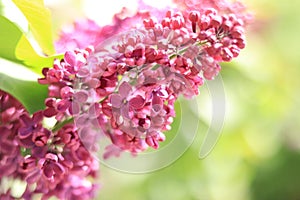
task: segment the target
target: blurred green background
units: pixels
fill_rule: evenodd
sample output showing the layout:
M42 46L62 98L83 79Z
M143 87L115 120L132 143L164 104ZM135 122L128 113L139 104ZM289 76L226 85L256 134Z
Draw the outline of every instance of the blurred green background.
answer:
M238 59L229 64L223 64L221 74L224 84L226 96L226 117L220 139L209 155L203 159L198 159L199 151L209 125L210 93L204 86L197 100L199 105L201 121L199 131L191 147L172 165L154 172L145 174L130 174L116 171L101 164L101 176L99 180L101 186L98 199L109 200L123 199L130 200L275 200L300 200L300 92L300 15L300 0L253 0L245 3L253 13L255 18L253 23L247 29L247 46ZM52 10L55 29L54 33L58 33L60 27L85 14L83 8L87 9L85 2L91 3L91 0L70 0L60 1L48 0L47 4Z

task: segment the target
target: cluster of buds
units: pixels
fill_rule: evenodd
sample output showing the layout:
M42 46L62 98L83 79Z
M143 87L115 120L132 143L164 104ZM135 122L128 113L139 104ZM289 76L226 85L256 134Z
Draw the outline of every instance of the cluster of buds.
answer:
M48 97L45 101L45 109L37 112L30 116L20 103L4 92L0 92L0 111L1 115L0 128L0 168L1 172L0 177L7 176L19 178L28 184L22 198L31 199L34 194L41 193L44 200L54 195L60 199L88 199L92 197L97 186L91 183L88 178L97 176L98 164L92 153L98 150L97 142L103 137L109 138L111 144L107 146L103 156L106 160L111 156L119 156L122 151L127 151L135 155L151 147L155 149L159 148L159 143L165 140L164 132L170 130L175 114L175 101L181 96L191 98L199 94L199 87L207 80L215 79L221 68L219 62L227 62L239 55L241 49L245 48L245 38L244 34L245 18L236 13L226 10L220 11L218 6L212 4L208 7L191 6L194 2L178 1L187 10L166 10L164 15L153 16L150 12L129 17L121 20L115 15L115 24L104 27L100 27L94 22L90 20L76 24L73 33L63 33L57 44L58 51L67 50L62 60L55 60L52 67L43 69L43 77L38 80L39 83L48 85ZM56 123L53 127L47 127L43 122L49 118L54 119ZM139 20L143 20L140 27L132 29ZM108 36L107 29L115 36L105 41ZM9 197L9 190L3 196ZM125 27L130 24L125 31ZM122 29L118 29L119 24Z

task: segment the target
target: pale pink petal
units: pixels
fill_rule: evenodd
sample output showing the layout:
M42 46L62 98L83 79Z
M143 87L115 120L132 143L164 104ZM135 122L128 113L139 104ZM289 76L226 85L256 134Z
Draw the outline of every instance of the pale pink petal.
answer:
M119 95L120 93L121 97L126 98L129 94L132 89L132 87L129 83L124 81L119 87Z
M110 101L113 107L118 108L120 108L122 104L123 98L118 94L112 94L111 97Z

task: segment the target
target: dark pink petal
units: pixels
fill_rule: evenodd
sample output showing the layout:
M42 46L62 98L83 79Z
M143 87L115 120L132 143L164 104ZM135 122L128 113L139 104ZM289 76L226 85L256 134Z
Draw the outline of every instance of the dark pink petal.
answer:
M45 166L44 164L43 171L44 175L48 178L51 178L54 174L54 172L52 166L53 165L47 164Z
M8 158L6 161L5 165L0 165L0 169L1 173L0 175L0 179L2 179L2 177L13 175L16 171L17 170L17 166L16 161L17 161L13 156L12 158Z
M135 109L140 109L144 106L145 102L145 100L141 95L137 95L137 96L129 100L129 104L131 108L132 107Z
M32 123L32 121L28 114L24 114L20 116L21 123L22 121L25 126L27 125L31 125Z
M61 162L64 167L65 165L65 167L70 169L73 168L74 165L72 161L68 160L64 160Z
M50 135L50 131L46 129L43 129L43 127L40 131L36 132L34 132L32 139L34 143L38 146L43 146L47 144L48 139Z
M63 166L59 163L53 163L52 166L53 171L57 174L60 175L66 172L65 171L65 170Z
M74 51L67 51L64 56L64 60L69 64L72 66L75 66L76 62L76 53L75 55Z
M64 86L66 87L61 88L60 93L61 97L64 99L70 98L73 94L74 92L72 88L68 86Z
M28 136L28 137L18 139L20 140L18 141L20 146L23 147L28 148L32 148L34 146L34 142L32 141L32 137Z
M48 88L49 92L49 97L60 97L60 93L61 85L56 84L52 84L51 86L50 84Z
M35 183L39 180L41 173L39 169L37 169L33 171L25 177L25 179L27 182L27 183L31 184Z
M29 173L30 172L36 168L36 159L34 157L27 155L29 156L24 157L24 160L20 163L19 168L20 171L25 173Z
M84 160L88 159L90 155L90 154L86 149L85 147L80 147L76 152L77 155L79 159L83 161Z
M147 137L145 140L148 145L155 149L157 149L159 146L158 141L156 140L152 137Z
M1 132L0 137L0 141L2 141L6 140L9 135L10 135L10 131L8 127L2 126L0 126L0 134Z
M155 94L153 94L152 103L152 107L155 112L158 112L162 109L163 105L163 101L160 97Z
M7 154L9 155L14 151L16 147L13 143L12 141L1 141L1 146L0 148L2 156L3 154Z
M47 146L43 146L39 147L40 146L35 146L35 147L31 149L31 153L33 157L34 156L38 158L43 158L46 153L47 153L48 149L48 148Z
M70 134L63 134L60 136L63 142L67 144L68 143L72 140L71 139L72 135Z
M56 102L55 98L47 98L45 101L45 105L49 107L53 107L54 106Z
M33 120L34 124L36 124L42 121L44 116L43 115L43 111L39 111L35 113L34 113L32 117L32 122Z
M57 110L55 108L51 107L50 108L46 108L43 112L45 117L50 117L48 118L55 116L57 114Z
M67 110L71 105L71 102L68 100L63 100L65 99L62 100L57 103L57 109L58 111L63 112Z
M23 139L29 137L33 132L34 127L28 126L30 127L21 127L19 130L18 135L20 139Z

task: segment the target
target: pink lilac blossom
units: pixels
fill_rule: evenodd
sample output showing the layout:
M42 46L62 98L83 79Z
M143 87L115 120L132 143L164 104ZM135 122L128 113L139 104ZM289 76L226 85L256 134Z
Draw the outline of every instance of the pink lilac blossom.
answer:
M127 151L135 155L150 148L157 149L166 137L164 133L170 129L175 115L175 102L181 95L189 99L199 94L199 87L203 85L205 80L215 79L221 69L220 63L230 61L239 55L241 49L245 47L244 29L248 19L242 4L211 0L204 1L176 0L177 8L158 11L144 4L136 14L129 16L125 8L114 17L113 24L101 27L91 20L76 22L73 29L62 32L56 46L58 52L64 52L64 59L55 60L52 67L42 69L43 76L37 83L48 85L48 96L45 100L45 109L29 115L20 103L4 92L0 91L0 111L1 115L0 128L0 177L7 176L20 178L28 183L22 198L30 199L36 194L42 194L42 200L55 196L60 199L89 199L94 196L98 185L92 183L89 178L97 178L99 165L92 153L98 150L97 141L104 137L109 138L111 142L103 156L106 159L112 156L119 156L121 152ZM43 121L47 118L54 118L57 123L51 128L45 127ZM10 190L1 195L10 199Z
M217 61L222 60L223 56L219 56L215 53L212 58L206 49L212 48L213 42L221 40L223 36L216 36L220 24L216 24L216 28L208 22L207 29L215 29L215 35L203 36L201 32L197 35L195 30L185 26L191 24L179 13L174 14L167 12L166 17L162 20L161 24L152 18L144 21L145 29L140 32L143 34L125 34L122 38L122 43L114 47L117 50L118 54L111 56L104 55L96 52L89 57L86 64L91 68L100 68L101 73L94 74L92 69L89 74L94 78L98 77L100 84L95 88L97 99L106 98L101 103L98 116L101 120L110 121L110 125L101 125L102 131L111 139L113 143L123 150L128 150L133 153L137 153L144 150L149 146L156 148L158 147L158 141L163 141L164 137L161 132L166 130L175 115L172 111L174 110L173 103L180 94L184 94L187 98L198 94L198 87L203 84L203 79L200 74L201 69L203 72L203 77L207 79L212 79L220 69ZM203 41L203 46L199 45L199 53L195 56L189 56L183 57L179 54L175 55L179 48L184 49L186 44L190 47L191 43L197 45ZM167 102L168 107L159 114L150 111L157 109L158 105L152 104L155 102ZM121 83L118 88L116 79L120 75L129 79ZM196 19L191 19L196 23L195 27L204 25ZM212 13L216 15L215 11L208 10L204 15L208 15ZM152 71L160 73L158 76L151 76ZM155 64L162 65L153 71ZM209 37L216 38L215 40L209 40ZM159 45L160 49L154 47ZM227 61L225 55L223 60ZM165 95L158 96L158 93ZM244 48L240 44L239 48ZM171 59L172 55L176 57ZM164 23L167 21L171 23ZM135 82L135 84L129 84Z
M45 117L43 111L39 111L30 116L24 108L18 101L8 94L0 90L0 146L0 169L1 171L0 178L5 177L18 178L25 181L27 185L25 191L22 196L23 199L32 199L35 194L42 194L42 199L48 199L52 196L56 196L60 199L90 199L94 196L97 186L86 178L90 177L96 178L98 173L98 165L97 161L83 145L79 138L78 133L76 128L70 124L63 126L57 131L49 130L43 127L42 121ZM5 194L1 194L1 198L14 199L8 189ZM78 180L76 184L71 181Z
M73 27L66 28L61 32L59 36L59 40L55 42L56 51L59 53L63 53L68 50L72 50L76 48L84 48L89 45L94 45L101 41L102 35L104 31L101 30L103 29L92 20L86 19L88 20L78 20L74 23Z
M59 34L58 40L55 42L55 46L57 53L64 53L69 50L70 51L76 48L83 49L90 45L96 47L102 42L115 35L123 32L128 30L128 28L138 28L142 26L142 20L148 18L152 15L159 16L163 16L167 8L162 9L158 9L149 5L145 4L142 0L138 0L138 7L135 13L129 12L128 8L124 7L117 13L113 16L112 23L108 25L103 26L99 26L96 22L90 19L79 19L74 22L73 25L67 27L62 30Z
M73 26L63 29L59 35L59 39L56 41L55 45L57 53L63 53L67 51L71 51L76 48L83 49L90 45L95 47L102 42L113 35L117 34L124 31L125 27L130 26L140 19L149 16L149 11L141 12L137 12L134 16L130 16L125 6L121 12L114 15L112 24L101 27L97 23L90 19L81 19L74 22Z
M21 126L19 119L21 115L28 113L21 104L13 97L4 91L0 90L0 172L1 170L0 176L0 180L5 176L17 176L17 163L23 158L20 154L20 148L18 138L18 130Z
M132 25L127 27L127 32L119 34L117 30L114 32L115 38L109 40L109 49L102 48L107 43L99 44L94 43L94 48L88 47L82 50L67 51L63 60L56 60L53 68L44 70L45 78L38 80L43 84L49 84L50 98L46 103L48 107L45 112L48 116L55 116L59 120L65 118L61 114L75 115L75 122L79 127L80 136L84 136L85 142L90 147L97 137L94 130L98 128L100 134L109 137L114 145L119 148L111 147L106 148L113 155L119 155L119 151L129 151L135 154L145 150L149 147L158 148L159 141L164 141L164 131L169 130L175 114L174 103L179 96L184 95L187 99L199 94L199 87L203 84L205 79L211 80L221 71L220 62L227 62L239 55L240 50L245 47L244 25L245 17L232 11L235 4L213 1L205 1L202 7L196 2L178 1L189 9L185 11L164 10L165 16L160 13L156 16L148 12L143 17L143 25L138 29L131 31ZM134 17L124 17L120 24L131 21L138 22L139 11ZM98 113L92 117L88 116L90 111L96 105ZM125 9L115 17L115 21L127 13ZM106 152L105 157L110 155Z

